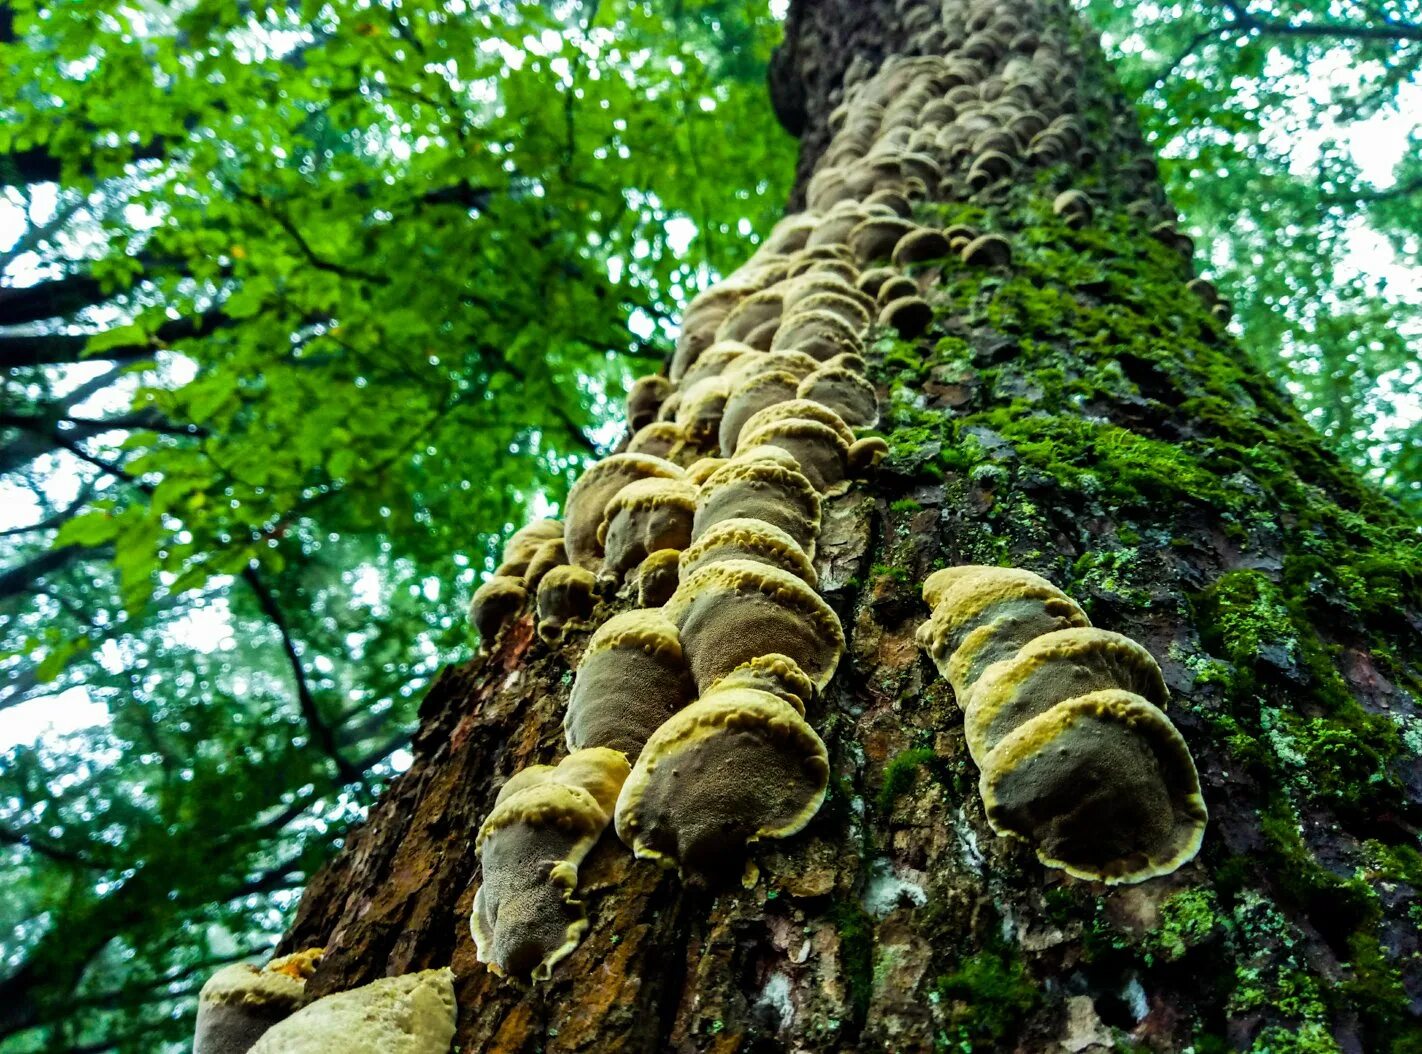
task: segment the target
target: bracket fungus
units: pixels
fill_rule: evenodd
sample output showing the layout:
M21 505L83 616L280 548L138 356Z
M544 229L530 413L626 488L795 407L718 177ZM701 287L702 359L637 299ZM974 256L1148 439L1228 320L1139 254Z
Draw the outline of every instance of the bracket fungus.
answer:
M542 639L550 644L559 640L565 630L587 628L597 601L597 580L591 571L572 565L561 565L550 570L539 583L536 596L537 632Z
M878 320L880 324L892 327L903 339L912 339L920 335L926 330L933 320L933 309L927 301L916 295L908 295L892 300L883 307Z
M833 427L820 421L804 417L789 417L781 416L762 424L748 423L741 433L741 442L748 446L767 445L782 448L794 457L802 473L819 492L826 494L839 493L846 487L849 445ZM764 415L757 413L751 422Z
M1112 883L1135 882L1176 870L1198 852L1207 816L1190 750L1162 710L1168 694L1157 663L1143 647L1121 635L1091 627L1080 607L1051 583L1027 570L969 565L935 572L924 583L923 595L934 611L916 637L955 690L963 708L968 749L980 768L980 791L994 831L1030 842L1042 862L1080 877Z
M708 689L707 694L735 688L752 688L776 695L791 705L803 716L814 693L814 686L809 678L793 659L780 653L767 653L743 663L718 680Z
M448 1054L455 1033L457 1010L452 969L444 968L379 979L361 987L324 996L307 1005L266 1032L251 1049L251 1054Z
M795 350L800 351L822 362L844 352L858 353L862 350L861 327L830 311L797 309L781 323L770 345L770 351Z
M1010 265L1012 256L1011 246L1007 239L998 234L984 234L972 240L961 251L961 259L967 265L994 268Z
M530 560L545 541L563 538L563 524L556 519L540 519L529 522L513 534L503 548L500 565L495 571L495 576L523 577Z
M789 571L813 587L817 584L817 576L812 563L803 549L790 534L763 519L735 518L718 522L703 533L680 554L680 575L687 578L703 565L726 560L751 560Z
M879 420L877 393L861 370L828 364L805 378L795 391L795 397L819 403L834 411L847 425L854 427L873 427Z
M683 579L663 610L677 628L692 676L701 691L743 663L769 652L784 654L797 663L818 689L830 681L844 650L845 638L839 618L814 589L792 572L754 560L734 559L703 563Z
M305 984L322 957L323 949L312 949L271 960L261 968L249 963L236 963L217 971L204 983L198 998L193 1054L244 1054L272 1026L299 1010L306 1002Z
M676 628L659 609L637 609L612 617L594 632L579 663L564 719L565 736L570 751L591 747L609 747L635 759L647 739L661 723L692 700L695 694Z
M564 532L565 547L571 563L590 570L597 570L602 552L598 534L608 503L623 487L637 479L655 478L684 479L685 471L668 460L645 454L624 453L615 454L595 463L585 470L571 489L567 499Z
M690 533L698 495L697 486L683 479L652 478L637 480L620 489L608 503L598 533L598 541L605 548L604 573L617 582L634 569L652 552L663 549L683 549L690 541Z
M693 543L714 525L726 520L742 518L758 519L782 529L811 557L821 521L821 497L801 471L767 459L742 460L738 457L714 471L702 485L692 531Z
M756 374L738 383L726 399L719 425L719 448L723 456L730 457L734 452L744 424L756 413L768 406L795 398L800 382L796 375L781 369Z
M638 377L630 387L627 397L627 413L628 425L634 432L641 429L655 420L659 409L672 390L672 384L666 377L656 374Z
M471 622L480 635L482 651L490 650L503 625L520 611L526 602L528 593L523 578L504 575L494 575L479 586L472 597L469 614Z
M616 833L639 856L699 877L721 876L742 858L746 846L759 840L787 837L801 830L822 806L828 785L829 764L826 746L791 703L770 691L734 686L708 693L664 722L647 742L617 801Z
M533 766L514 775L499 792L494 807L480 828L476 843L482 866L482 883L474 898L471 926L478 957L495 974L546 980L554 965L574 950L588 926L583 903L575 899L579 865L607 827L617 795L630 770L624 754L605 747L574 751L555 766Z
M644 608L662 607L673 594L678 583L681 552L671 549L663 549L650 553L637 569L636 580L638 606Z
M654 421L637 430L628 443L626 452L653 456L672 461L683 441L682 430L672 421Z

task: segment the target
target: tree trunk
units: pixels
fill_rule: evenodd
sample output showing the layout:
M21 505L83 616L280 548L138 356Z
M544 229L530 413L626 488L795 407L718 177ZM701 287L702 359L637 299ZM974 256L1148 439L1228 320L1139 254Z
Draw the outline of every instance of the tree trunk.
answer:
M585 632L552 649L535 634L531 610L506 625L489 657L444 672L425 698L411 766L309 887L283 949L330 948L311 986L319 994L422 968L453 964L460 1010L456 1049L463 1051L1185 1050L1412 1051L1422 1049L1422 859L1416 851L1422 808L1418 532L1339 463L1227 333L1205 287L1190 282L1189 243L1175 232L1150 159L1092 37L1059 0L801 0L793 5L770 78L777 114L803 143L792 209L804 208L809 179L830 147L833 109L894 55L974 55L988 73L1026 64L1045 91L1036 108L1074 116L1061 142L1019 155L1006 179L968 181L975 150L943 151L944 180L914 206L918 223L1005 235L1013 260L995 269L948 258L909 270L936 318L917 340L876 327L867 351L891 451L875 477L826 502L818 549L819 589L841 618L849 643L835 679L808 710L832 757L829 800L800 835L755 847L760 879L750 888L697 889L631 854L609 829L581 869L591 929L548 982L530 986L496 977L477 961L467 922L481 875L473 838L508 775L564 754L561 720ZM1134 637L1159 659L1172 695L1170 713L1195 757L1210 818L1200 856L1170 876L1117 887L1070 878L988 827L954 694L915 644L922 581L933 569L966 562L1030 567L1072 594L1096 625ZM1084 224L1052 204L1068 188L1087 193L1095 215ZM636 602L605 598L598 621Z

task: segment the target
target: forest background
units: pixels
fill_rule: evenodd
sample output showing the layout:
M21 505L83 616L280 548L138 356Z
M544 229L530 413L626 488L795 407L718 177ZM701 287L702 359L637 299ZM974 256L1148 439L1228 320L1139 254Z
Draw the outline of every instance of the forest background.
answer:
M196 990L212 968L271 948L308 877L403 765L422 690L436 670L473 653L464 608L508 532L556 506L583 463L613 448L625 382L664 359L685 300L739 262L783 207L796 146L773 119L763 81L783 12L756 0L631 3L109 2L46 6L23 0L0 8L0 871L0 1052L146 1050L186 1040ZM1231 298L1246 347L1294 396L1329 443L1416 517L1422 508L1422 3L1189 1L1167 6L1086 0L1197 248L1197 266ZM7 1019L5 985L43 978L39 1019Z

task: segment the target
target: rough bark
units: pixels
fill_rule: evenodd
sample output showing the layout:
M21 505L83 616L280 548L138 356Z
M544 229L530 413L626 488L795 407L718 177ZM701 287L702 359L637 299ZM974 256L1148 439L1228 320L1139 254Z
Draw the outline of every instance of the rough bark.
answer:
M460 1051L1214 1050L1416 1051L1422 1022L1422 860L1415 849L1422 806L1417 531L1338 463L1195 292L1149 159L1094 43L1062 2L1034 0L1022 22L1069 59L1050 79L1081 121L1082 149L970 194L959 170L915 208L918 221L1004 233L1014 248L1011 267L991 271L946 260L911 272L936 313L928 333L910 342L878 329L870 353L891 453L878 477L829 502L819 549L820 590L840 614L850 642L837 677L808 714L832 750L831 798L801 835L756 851L762 879L751 889L696 890L629 854L609 830L582 870L592 929L548 983L531 987L495 978L476 961L467 921L480 876L473 836L509 774L563 753L561 717L584 634L553 650L536 637L530 612L506 628L489 658L445 671L425 698L412 765L309 888L282 950L325 944L331 951L311 984L318 994L425 967L452 964L458 976ZM1116 888L1068 878L987 827L953 694L915 645L921 580L936 566L994 562L1034 568L1071 593L1099 625L1142 641L1160 660L1173 696L1171 713L1195 755L1211 816L1201 856L1172 876ZM994 4L810 0L794 4L771 78L777 111L804 143L792 208L801 208L846 82L862 82L889 56L960 52ZM1095 219L1076 229L1052 214L1055 195L1074 186L1092 195ZM614 599L600 605L599 619L628 605Z

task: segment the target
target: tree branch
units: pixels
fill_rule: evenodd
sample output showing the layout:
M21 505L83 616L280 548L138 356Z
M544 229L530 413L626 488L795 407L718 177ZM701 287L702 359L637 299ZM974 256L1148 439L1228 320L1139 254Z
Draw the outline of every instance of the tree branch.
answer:
M287 621L276 598L254 567L248 566L240 575L252 590L261 609L277 630L292 673L300 709L315 744L335 765L342 779L348 783L364 783L364 771L349 761L339 750L334 732L319 710L304 673L304 669Z
M1380 25L1350 22L1292 22L1263 18L1251 13L1241 0L1220 0L1232 15L1232 24L1239 28L1267 35L1292 37L1364 40L1422 41L1422 25L1384 19Z
M0 335L0 368L12 369L89 361L131 362L146 359L166 345L183 340L199 338L234 325L238 322L219 309L214 309L194 317L172 320L161 325L151 339L86 354L91 334Z

